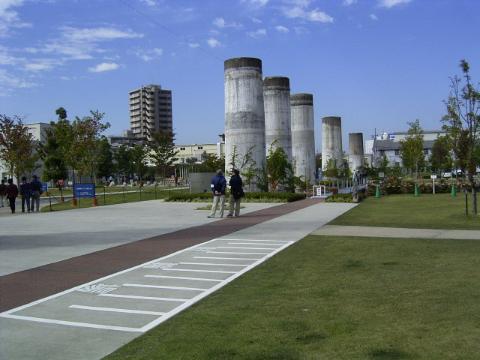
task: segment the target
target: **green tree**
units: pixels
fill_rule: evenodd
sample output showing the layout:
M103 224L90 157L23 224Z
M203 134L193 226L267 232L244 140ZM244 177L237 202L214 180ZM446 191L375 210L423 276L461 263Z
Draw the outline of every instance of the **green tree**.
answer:
M475 86L470 74L470 66L466 60L461 60L460 65L462 73L462 78L455 76L451 78L450 91L449 97L445 102L447 114L442 119L444 125L443 127L452 140L455 160L465 166L468 174L468 178L473 190L473 211L477 215L477 200L475 183L474 178L478 164L475 154L478 145L480 125L480 89Z
M111 145L106 137L102 137L98 142L98 146L99 150L98 153L99 156L97 168L97 177L108 177L115 173L115 169L113 159L113 155Z
M66 162L59 143L55 134L57 128L55 123L53 121L50 128L46 130L46 139L45 143L39 145L39 154L44 163L44 170L41 178L45 181L53 180L55 182L61 179L66 179L68 176L68 172Z
M202 162L200 166L200 170L207 172L214 172L219 169L224 169L225 167L225 159L222 155L222 157L218 157L217 155L213 154L207 154L205 151L202 155Z
M118 149L113 156L117 172L122 176L129 177L132 173L132 167L131 150L125 145L121 145Z
M11 175L15 175L18 182L22 174L23 176L34 170L38 156L35 150L36 146L33 136L29 131L28 127L24 124L22 119L19 116L9 117L5 115L0 115L0 158L6 165Z
M270 191L278 191L280 185L284 188L292 187L293 177L293 170L292 165L288 162L288 157L283 148L275 146L275 141L270 148L268 154L266 158L266 165L267 177Z
M416 177L418 176L418 169L424 167L425 159L423 147L423 131L420 125L420 121L418 119L413 122L408 123L409 127L408 134L405 139L400 141L400 153L402 160L403 166L411 171L415 171Z
M175 136L173 132L156 131L152 134L152 138L148 145L150 152L150 157L153 161L157 169L163 178L165 178L167 170L171 167L173 163L176 159L175 157L178 153L175 148L174 142Z
M334 178L338 178L339 174L339 171L337 167L336 168L336 163L334 159L329 159L327 163L327 167L325 171L324 172L325 176L332 179Z
M434 141L432 149L432 153L430 159L431 166L434 171L440 171L448 169L451 169L452 165L452 159L450 154L451 152L451 144L449 138L446 136L440 136Z
M131 172L136 174L141 181L147 171L147 166L148 148L142 145L135 144L129 151L130 152L129 156L131 164Z
M81 176L89 176L92 180L96 180L96 170L97 172L100 157L99 155L101 146L100 141L102 132L103 132L111 125L101 122L105 114L98 111L91 111L90 115L82 118L76 117L72 124L73 138L72 147L69 152L71 161L75 168Z

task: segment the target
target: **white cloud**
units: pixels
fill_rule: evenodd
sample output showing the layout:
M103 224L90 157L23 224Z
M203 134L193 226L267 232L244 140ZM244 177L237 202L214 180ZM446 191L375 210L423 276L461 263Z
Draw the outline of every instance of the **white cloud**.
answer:
M242 3L247 3L250 7L257 8L261 8L266 6L269 2L269 0L241 0Z
M163 55L163 49L159 48L152 48L154 49L144 50L140 50L135 53L141 59L146 62L149 62L153 60L158 59Z
M190 43L187 45L191 48L196 48L200 47L200 44L198 43Z
M283 14L288 18L297 18L313 22L329 23L333 23L334 19L331 16L317 8L313 9L310 9L311 0L284 0L285 6L282 7Z
M280 25L279 25L275 27L276 30L281 33L288 33L290 31L287 27Z
M255 31L247 32L247 35L255 39L258 39L266 36L267 34L267 30L262 28Z
M100 43L124 39L133 39L143 37L143 34L136 33L130 30L121 30L111 27L85 28L61 27L61 38L48 41L40 48L28 48L28 52L35 53L53 54L62 56L64 60L83 60L92 59L94 54L104 52L104 50L98 47Z
M9 73L4 69L0 69L0 96L7 96L11 89L30 88L38 85L28 80L18 77Z
M56 66L61 64L61 62L53 59L36 59L26 64L25 63L24 68L25 70L31 72L37 72L50 70Z
M371 20L377 21L378 19L378 17L374 14L370 14L369 16Z
M13 8L22 6L25 0L0 0L0 36L4 36L8 34L9 30L12 28L17 28L30 27L31 25L20 20L17 12Z
M218 40L214 38L210 38L206 41L208 45L208 46L212 48L220 47L221 46L221 42Z
M9 49L5 47L1 46L0 47L0 65L15 65L24 60L23 58L19 58L12 55L10 53Z
M93 67L88 68L89 72L99 73L101 72L112 71L118 69L120 66L116 63L100 63Z
M154 0L139 0L143 3L148 6L154 7L155 5L156 7L156 1Z
M350 6L357 3L359 1L357 0L343 0L343 3L341 3L345 6Z
M262 20L254 17L251 18L251 19L253 23L259 24L263 23Z
M378 0L378 5L381 7L390 8L394 7L398 5L410 3L413 0Z
M213 24L215 26L222 29L225 28L241 28L242 26L241 24L234 22L228 23L230 22L225 21L225 19L221 17L219 17L214 19Z

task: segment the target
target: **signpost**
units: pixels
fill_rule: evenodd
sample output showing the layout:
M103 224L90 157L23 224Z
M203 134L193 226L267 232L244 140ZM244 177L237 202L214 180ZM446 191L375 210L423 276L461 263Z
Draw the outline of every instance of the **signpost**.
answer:
M94 206L96 206L95 188L95 184L91 183L80 184L76 183L73 186L74 199L87 198L92 198Z
M437 177L437 175L436 174L432 174L431 177L432 181L433 185L432 183L432 189L434 195L435 193L435 180Z

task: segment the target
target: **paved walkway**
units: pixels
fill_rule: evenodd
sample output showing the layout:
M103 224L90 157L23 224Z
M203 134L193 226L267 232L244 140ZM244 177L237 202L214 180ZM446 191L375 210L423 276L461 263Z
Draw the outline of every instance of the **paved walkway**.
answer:
M4 312L0 314L0 359L99 359L146 331L157 325L230 282L354 206L350 204L327 204L309 200L269 207L234 219L213 220L203 224L128 243L0 277L0 306ZM194 217L195 211L187 206L183 208L182 218ZM81 210L69 212L74 216Z
M440 239L457 239L480 240L480 230L458 230L436 229L419 229L403 228L381 227L355 226L326 225L312 233L316 235L351 236L364 237L404 238L417 238Z

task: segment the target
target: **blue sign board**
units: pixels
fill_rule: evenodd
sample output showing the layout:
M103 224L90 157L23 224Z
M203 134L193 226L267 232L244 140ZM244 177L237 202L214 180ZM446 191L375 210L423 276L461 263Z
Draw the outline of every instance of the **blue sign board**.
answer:
M44 182L42 182L42 193L46 193L48 190L48 183Z
M91 198L95 197L95 184L74 184L73 188L74 190L74 194L76 198Z

